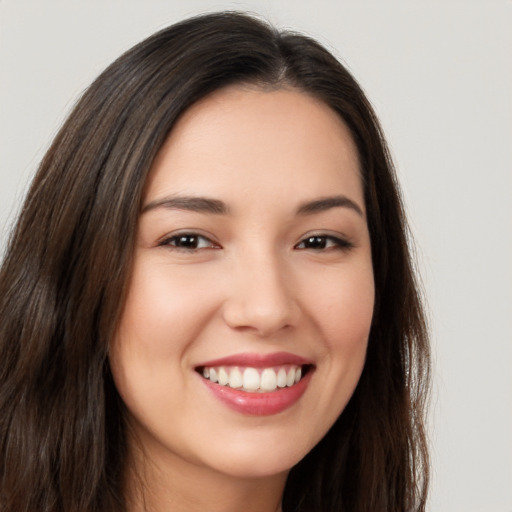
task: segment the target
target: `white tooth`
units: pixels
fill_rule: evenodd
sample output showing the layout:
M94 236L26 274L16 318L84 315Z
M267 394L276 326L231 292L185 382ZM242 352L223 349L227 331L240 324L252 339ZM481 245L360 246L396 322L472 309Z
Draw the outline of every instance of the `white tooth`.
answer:
M209 376L210 381L214 382L214 383L218 381L217 373L215 369L210 367Z
M287 380L286 385L289 387L294 385L295 381L295 367L293 367L289 369L287 375Z
M239 369L235 367L231 371L229 377L229 386L232 388L238 388L242 387L243 383L243 380L242 375Z
M277 377L275 372L272 368L264 369L261 375L261 384L260 386L262 390L269 391L274 391L277 386Z
M286 387L287 381L287 376L286 371L284 368L280 368L277 374L277 386L281 388L282 388Z
M219 384L224 386L224 385L228 384L229 380L229 376L224 367L220 367L218 373L218 382Z
M296 369L295 374L295 383L298 383L300 381L302 374L301 368L300 367Z
M246 368L243 373L243 386L245 390L251 391L255 391L259 389L260 385L260 378L259 374L257 370L253 368Z
M204 366L202 374L204 378L208 379L209 377L209 368L205 367Z

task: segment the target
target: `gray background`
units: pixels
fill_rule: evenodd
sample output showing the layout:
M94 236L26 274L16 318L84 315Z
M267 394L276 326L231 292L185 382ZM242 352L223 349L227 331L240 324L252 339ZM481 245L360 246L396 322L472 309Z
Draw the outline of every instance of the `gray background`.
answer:
M0 0L0 247L4 248L7 232L40 158L77 96L103 68L128 47L160 28L192 14L219 9L242 9L260 13L278 25L304 31L327 45L345 62L368 93L382 121L396 161L418 247L418 258L430 307L434 349L434 386L430 429L433 451L433 478L430 510L437 512L512 512L512 499L512 215L512 2L504 0L456 1L263 1L244 2L128 0L112 1Z

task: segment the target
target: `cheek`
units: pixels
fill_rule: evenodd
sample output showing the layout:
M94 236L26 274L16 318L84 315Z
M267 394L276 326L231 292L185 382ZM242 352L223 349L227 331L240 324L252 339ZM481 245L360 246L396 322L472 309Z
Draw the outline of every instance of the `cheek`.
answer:
M120 324L117 337L125 352L138 352L140 356L157 364L176 362L176 356L183 352L189 343L193 342L196 335L200 332L201 326L215 311L215 301L205 288L203 280L191 277L189 271L177 269L162 269L160 261L152 264L136 267Z
M359 265L333 272L323 279L324 287L309 287L314 291L310 295L309 301L314 309L314 316L318 325L331 349L355 349L366 344L372 320L375 296L374 283L371 261L367 261L365 264Z
M197 290L189 286L180 286L180 277L173 276L172 284L163 271L155 272L159 267L155 262L149 265L136 264L133 273L128 294L116 335L110 347L110 364L116 386L125 403L132 412L136 412L141 406L151 409L153 402L158 401L159 393L172 387L176 388L181 384L180 376L182 369L182 355L195 333L195 325L185 320L193 317L197 294ZM157 403L152 409L158 410Z
M308 288L309 294L303 293L303 310L308 319L306 323L312 331L311 339L315 340L319 364L316 370L316 377L311 409L314 413L307 414L303 422L303 428L311 432L310 446L315 445L331 427L347 405L359 381L365 362L368 339L372 320L374 303L374 284L371 260L368 256L364 261L350 262L327 269L321 273L317 272L314 279L303 280L303 292ZM311 274L303 272L303 276Z
M369 334L372 321L374 304L374 283L371 262L369 258L365 264L350 267L333 272L329 279L324 278L324 288L316 287L310 297L310 315L314 320L317 331L321 333L323 344L322 348L324 365L322 366L323 394L321 400L325 410L331 410L333 421L342 411L358 383L365 361Z

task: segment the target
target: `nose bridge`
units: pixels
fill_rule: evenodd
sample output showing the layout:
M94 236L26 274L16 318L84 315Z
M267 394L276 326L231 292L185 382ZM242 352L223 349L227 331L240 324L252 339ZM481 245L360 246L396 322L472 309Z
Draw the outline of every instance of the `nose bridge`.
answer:
M225 321L233 328L245 328L265 336L292 325L297 321L298 307L293 292L293 283L285 261L271 248L264 249L260 246L246 249L237 259L232 270L232 280L228 299L225 305Z

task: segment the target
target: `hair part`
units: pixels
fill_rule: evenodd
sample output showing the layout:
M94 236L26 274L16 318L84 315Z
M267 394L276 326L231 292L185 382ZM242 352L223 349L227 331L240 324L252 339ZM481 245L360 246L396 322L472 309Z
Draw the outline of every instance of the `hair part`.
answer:
M265 88L291 87L318 98L339 114L350 130L359 154L375 276L376 304L365 366L353 398L323 440L290 471L282 505L285 512L330 511L425 511L428 480L428 456L424 420L429 378L429 344L421 302L408 247L409 234L392 162L374 111L352 76L327 50L310 38L289 32L280 32L251 16L228 12L198 16L164 29L131 49L106 69L82 96L48 150L33 181L0 270L0 494L0 509L7 511L83 512L124 510L123 479L126 450L126 427L123 417L123 405L114 387L108 364L108 346L116 330L129 280L142 194L151 163L179 117L195 102L228 85L243 84Z

